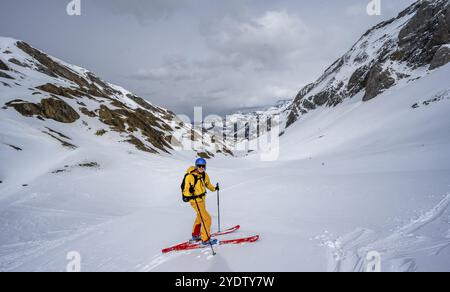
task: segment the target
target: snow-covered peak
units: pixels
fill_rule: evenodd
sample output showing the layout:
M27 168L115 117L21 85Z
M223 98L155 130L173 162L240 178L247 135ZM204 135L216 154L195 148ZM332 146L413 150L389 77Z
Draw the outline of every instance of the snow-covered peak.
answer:
M237 137L238 140L242 141L255 139L268 132L272 126L284 126L286 118L286 112L292 103L292 100L279 100L276 104L272 106L252 108L238 111L236 113L230 114L225 116L219 127L214 123L217 121L205 121L204 124L205 129L220 135L224 134L229 137ZM282 132L285 129L281 129Z
M300 91L289 110L288 126L294 123L302 114L321 106L335 106L347 98L359 97L365 102L374 98L384 91L394 86L405 84L423 77L432 70L442 66L450 61L448 51L450 19L449 0L434 0L432 1L418 1L399 14L396 18L383 22L366 32L348 52L329 67L317 81L307 86Z
M161 107L154 105L120 86L115 85L103 80L88 70L65 62L57 58L48 55L24 42L9 38L0 37L0 104L3 108L0 117L7 116L11 119L22 120L24 116L29 127L35 127L40 124L40 128L45 128L52 121L67 124L76 124L80 131L86 131L91 132L93 138L100 135L113 136L116 142L128 142L134 145L137 149L152 153L172 153L175 147L186 144L179 139L191 141L192 126L184 123L173 113ZM223 143L218 142L206 145L203 149L194 151L210 157L214 155L219 148L221 153L230 153ZM63 132L70 125L59 125L57 132Z

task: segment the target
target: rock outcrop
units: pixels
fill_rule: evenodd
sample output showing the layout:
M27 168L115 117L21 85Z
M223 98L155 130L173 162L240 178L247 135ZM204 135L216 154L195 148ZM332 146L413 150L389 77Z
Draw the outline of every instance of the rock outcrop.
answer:
M444 45L439 48L433 58L430 65L430 69L433 70L440 67L445 65L449 63L450 61L450 46L448 45Z
M6 106L15 108L14 109L18 112L24 116L29 117L38 116L42 118L51 119L63 123L73 123L80 118L79 114L69 105L61 99L56 98L52 98L42 99L41 102L37 104L20 100L14 100L7 103L6 102Z

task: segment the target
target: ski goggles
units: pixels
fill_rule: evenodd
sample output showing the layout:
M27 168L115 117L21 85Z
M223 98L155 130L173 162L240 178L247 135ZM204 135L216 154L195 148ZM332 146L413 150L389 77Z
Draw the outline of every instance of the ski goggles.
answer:
M206 171L206 165L198 165L195 167L205 169Z

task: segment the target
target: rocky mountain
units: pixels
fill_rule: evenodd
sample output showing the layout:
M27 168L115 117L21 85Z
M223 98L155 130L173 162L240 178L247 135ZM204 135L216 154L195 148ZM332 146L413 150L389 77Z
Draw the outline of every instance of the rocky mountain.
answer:
M365 102L377 97L381 93L390 88L411 82L423 77L432 71L450 62L450 0L420 0L415 3L399 14L396 18L383 22L366 32L350 50L327 69L317 81L302 88L288 109L287 127L292 125L304 114L319 107L324 106L332 107L349 98L360 98Z
M220 120L204 121L204 128L209 131L214 132L220 135L224 134L232 139L233 141L235 136L237 141L248 140L253 140L268 132L272 126L283 126L286 118L285 115L286 111L292 103L292 100L280 100L275 105L267 107L261 107L243 110L237 112L226 116ZM274 119L278 116L277 120Z
M40 130L43 139L52 139L71 149L77 148L77 142L63 133L65 129L72 129L74 125L81 131L87 131L94 137L98 136L132 144L139 150L151 153L172 153L181 147L192 147L201 157L211 157L218 153L233 155L225 143L205 132L201 135L202 130L196 129L178 119L174 113L148 102L142 98L120 87L104 81L86 69L71 65L46 54L24 42L6 38L0 38L0 103L1 109L0 116L5 119L5 123L12 124L16 121L26 119L29 126Z

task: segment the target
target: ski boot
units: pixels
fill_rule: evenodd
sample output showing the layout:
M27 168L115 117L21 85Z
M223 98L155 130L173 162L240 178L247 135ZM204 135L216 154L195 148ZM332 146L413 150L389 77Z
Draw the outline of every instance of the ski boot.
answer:
M218 240L216 239L209 239L211 240L204 241L203 240L201 244L204 246L209 246L210 244L212 245L216 245L218 244Z

